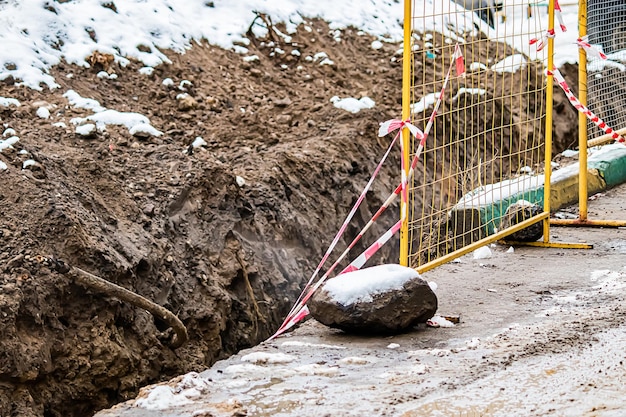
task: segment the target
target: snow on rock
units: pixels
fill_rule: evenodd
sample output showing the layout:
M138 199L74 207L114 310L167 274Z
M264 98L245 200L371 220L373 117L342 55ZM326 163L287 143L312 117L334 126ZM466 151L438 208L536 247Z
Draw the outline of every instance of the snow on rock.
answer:
M377 40L376 40L371 43L371 48L375 50L378 50L383 48L383 44L381 41Z
M153 67L145 66L147 67L143 67L138 70L139 73L145 75L150 76L154 73L154 69Z
M492 257L492 253L491 249L487 246L484 246L474 250L473 255L473 259L487 259Z
M36 115L40 118L44 119L48 119L50 116L50 112L48 108L44 107L39 107L36 112Z
M360 110L365 109L373 108L375 106L375 102L370 98L366 96L359 99L353 98L352 97L341 99L337 96L333 96L330 100L336 108L342 109L348 111L352 113L358 113Z
M197 372L192 372L174 380L175 385L171 387L172 382L163 385L159 385L141 390L136 402L136 406L150 410L163 410L181 405L192 404L194 400L206 393L211 386L211 382L202 377Z
M96 131L96 127L94 124L88 123L77 126L75 130L76 134L83 136L89 136L93 135Z
M513 73L521 69L526 65L527 61L523 54L516 54L506 57L506 58L491 66L491 70L500 73L508 72Z
M27 160L23 161L22 168L23 169L25 169L31 166L35 166L39 164L34 160L30 159Z
M193 400L175 393L171 387L167 386L155 386L145 398L141 398L136 401L137 406L143 408L150 410L164 410L176 406L194 403Z
M296 373L299 375L304 375L319 376L332 377L338 375L340 371L338 367L334 366L328 366L315 363L313 364L302 365L295 368Z
M69 90L62 95L68 100L69 104L76 108L80 108L95 111L93 112L98 112L106 110L106 108L100 105L100 104L97 100L86 98L81 97L78 93L73 90Z
M2 136L5 137L10 136L14 136L16 135L16 131L12 128L8 128L3 132Z
M104 71L101 71L97 73L96 76L101 79L109 79L113 80L118 78L117 74L114 73L110 74L108 72Z
M431 106L436 103L437 99L440 97L440 93L431 93L426 95L421 99L417 102L410 105L411 113L415 114L416 113L421 113Z
M195 138L191 145L194 148L199 148L207 145L207 142L201 137L199 136Z
M372 301L374 295L393 290L401 290L405 283L420 275L414 269L394 264L384 264L359 270L341 275L326 282L323 287L333 300L346 306L363 301L367 302Z
M11 98L0 97L0 106L6 107L10 107L12 105L18 107L21 105L19 101L17 99Z
M20 138L16 136L12 136L8 138L0 141L0 152L5 149L12 148L14 144L18 142Z
M488 67L485 65L481 63L477 62L472 62L469 66L468 70L471 72L473 72L481 70L486 70Z
M9 167L2 161L0 161L0 170L5 170Z
M362 269L342 274L328 281L312 296L307 305L312 316L319 322L329 327L338 328L347 332L368 332L368 334L383 333L387 334L401 332L418 323L425 322L437 311L437 298L427 282L421 278L418 272L411 268L395 264L387 264Z
M84 118L73 118L70 122L75 125L79 125L80 129L77 127L77 133L83 135L89 135L93 133L92 128L80 126L89 126L88 122L95 122L96 126L99 130L104 130L107 125L122 125L126 127L131 135L145 136L147 135L160 136L162 133L150 125L149 119L145 116L141 114L133 112L121 112L105 108L96 100L82 97L73 90L69 90L62 95L69 100L69 104L77 108L81 108L94 111L93 114Z
M163 133L158 130L151 125L147 123L139 123L134 125L129 129L129 133L134 136L161 136Z

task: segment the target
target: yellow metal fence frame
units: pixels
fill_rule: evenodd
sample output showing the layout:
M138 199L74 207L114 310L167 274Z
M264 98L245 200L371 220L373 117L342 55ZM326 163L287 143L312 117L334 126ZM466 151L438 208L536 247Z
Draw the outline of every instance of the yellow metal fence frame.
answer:
M579 214L577 219L554 219L550 220L551 224L557 226L592 227L626 227L626 221L620 220L601 220L588 218L588 160L587 156L589 147L598 146L609 142L613 140L611 135L603 135L595 139L589 140L587 129L587 116L579 112L578 116L579 128L579 191L578 200ZM578 97L581 103L586 106L588 101L587 78L587 58L586 53L581 47L579 50L579 84L578 82L579 93ZM578 24L579 37L587 36L587 0L579 0ZM621 135L626 134L626 128L622 128L616 131Z
M466 254L480 247L499 240L536 223L542 222L543 230L543 241L531 242L519 242L518 244L531 246L567 248L592 248L589 244L550 242L550 225L554 223L550 219L550 188L552 141L553 86L554 82L553 77L550 73L547 77L546 98L545 137L544 185L543 212L504 230L491 235L417 267L418 272L422 273ZM410 118L412 66L412 0L404 0L404 31L403 60L402 97L402 119L406 120ZM409 241L408 218L405 218L400 229L400 252L399 263L405 266L409 265ZM406 127L402 132L404 164L403 169L408 172L410 156L410 133ZM549 20L547 29L554 30L554 24L555 0L549 0L548 9ZM548 68L553 68L554 40L550 37L548 41ZM586 181L581 181L581 196L586 189ZM401 213L406 213L405 208L401 207ZM581 0L582 4L587 0Z

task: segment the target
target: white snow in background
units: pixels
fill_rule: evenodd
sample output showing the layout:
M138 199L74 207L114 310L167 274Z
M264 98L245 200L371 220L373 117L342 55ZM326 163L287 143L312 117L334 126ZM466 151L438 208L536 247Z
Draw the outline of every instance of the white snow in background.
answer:
M0 161L0 170L5 170L9 167L2 161Z
M379 49L383 48L383 43L381 41L377 40L376 40L371 43L371 48L375 50L379 50Z
M489 68L484 64L477 62L473 62L468 66L468 70L471 72L474 72L480 70L485 70Z
M107 125L108 124L123 125L130 129L139 124L149 124L149 119L145 116L141 114L132 112L121 112L109 109L96 113L85 118L75 118L70 121L74 124L80 124L86 120L95 122L98 127Z
M486 94L487 91L485 89L475 88L467 88L463 87L458 89L456 94L452 97L452 101L456 101L460 96L465 94L474 95L482 95Z
M48 119L50 116L50 111L45 107L39 107L36 112L36 115L40 118L44 119Z
M96 126L94 124L88 123L89 124L85 124L77 126L75 130L76 133L83 136L89 136L93 134L96 130Z
M141 74L149 76L153 74L155 68L147 66L139 69L138 72Z
M277 34L288 41L298 25L306 23L305 18L318 17L329 22L336 41L341 41L342 30L350 26L390 42L402 41L403 3L395 0L372 0L365 2L354 0L240 0L235 2L217 1L213 2L156 0L127 0L115 3L116 12L99 0L48 2L41 0L21 0L0 3L0 44L11 46L0 50L0 80L12 76L26 86L36 89L59 87L48 69L64 60L71 64L88 66L86 59L95 51L112 54L119 65L127 65L130 59L138 60L148 68L172 61L162 51L170 49L176 53L183 53L196 42L206 39L209 43L247 54L245 33L255 18L254 11L267 14L275 22L285 22L286 30ZM520 36L510 37L508 42L520 51L530 50L531 60L536 58L533 48L529 48L530 30L534 28L533 20L525 19L529 2L520 0L508 0L504 11L509 17L502 22L498 21L494 30L475 15L450 0L415 0L413 4L414 16L414 30L418 32L434 30L443 34L450 42L463 42L463 33L476 34L478 28L488 35L516 32ZM562 5L563 15L569 30L563 34L558 28L555 40L555 65L577 61L577 6ZM534 14L539 17L540 30L545 31L548 21L545 7L533 6ZM254 35L264 36L268 29L262 25L252 25ZM333 64L327 57L321 60L320 65ZM439 13L451 12L448 16Z
M144 133L148 134L152 136L161 136L163 133L158 130L148 123L138 123L133 125L129 128L129 132L131 135L135 135L139 133Z
M569 150L569 149L564 151L560 154L564 157L567 157L572 158L570 157L578 156L579 152L580 151L574 150Z
M0 152L5 149L12 148L14 144L18 142L20 138L16 136L12 136L8 138L0 141Z
M375 102L370 98L366 96L359 99L354 98L350 97L342 99L337 96L333 96L330 100L336 108L342 109L348 111L352 113L358 113L360 110L372 108L375 106Z
M69 104L76 108L81 108L98 112L106 110L106 108L100 105L98 101L93 99L81 97L78 93L73 90L69 90L63 94L63 97L67 98Z
M0 106L7 107L11 106L12 105L16 106L20 106L20 102L17 99L11 98L0 97Z
M24 169L30 166L34 166L38 164L35 160L30 159L23 161L22 168L23 169Z
M428 94L423 97L417 102L410 105L410 109L413 114L417 113L421 113L434 104L440 96L439 92L433 93Z
M419 273L413 269L395 264L384 264L363 269L343 274L329 280L324 284L323 288L335 302L346 306L359 302L369 302L373 300L372 296L378 294L389 291L402 289L405 283L419 276Z
M491 70L496 72L501 73L507 72L512 73L516 72L521 69L526 65L527 61L526 57L521 54L515 54L505 58L497 63L491 66Z
M473 251L473 259L479 260L480 259L487 259L492 257L492 253L491 249L487 246L483 246Z

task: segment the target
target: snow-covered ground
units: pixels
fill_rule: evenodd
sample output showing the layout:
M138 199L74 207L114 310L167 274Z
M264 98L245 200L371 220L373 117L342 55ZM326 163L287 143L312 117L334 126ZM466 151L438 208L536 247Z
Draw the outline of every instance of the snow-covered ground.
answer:
M130 59L140 60L148 68L170 60L164 51L169 50L182 53L194 43L205 39L212 44L233 49L245 55L247 40L244 35L254 20L256 11L271 16L274 22L282 21L286 23L285 37L307 18L320 17L331 23L331 28L337 31L335 38L341 42L341 29L350 25L380 37L381 41L398 41L402 39L403 2L391 0L373 0L365 2L354 0L268 0L212 1L132 0L104 2L100 0L80 0L64 2L49 2L45 0L14 0L0 3L0 44L5 45L0 51L0 79L12 76L26 86L38 89L44 86L53 88L58 85L47 70L61 61L86 66L88 57L95 51L114 55L117 62L123 65ZM419 0L413 2L416 16L424 15L428 18L415 18L416 31L427 29L446 30L466 28L479 21L471 14L463 12L460 6L446 0ZM555 63L577 61L577 6L563 6L563 15L568 31L563 33L557 29ZM498 21L495 31L513 33L512 29L529 31L529 23L521 18ZM505 10L511 16L525 16L528 1L507 0ZM547 26L546 7L535 6L540 25ZM449 17L430 17L435 13L448 10L455 12ZM267 30L262 25L252 25L252 31L261 32ZM513 41L525 50L529 45L521 45L526 39ZM379 48L381 44L374 42L371 47ZM483 30L494 32L483 24Z

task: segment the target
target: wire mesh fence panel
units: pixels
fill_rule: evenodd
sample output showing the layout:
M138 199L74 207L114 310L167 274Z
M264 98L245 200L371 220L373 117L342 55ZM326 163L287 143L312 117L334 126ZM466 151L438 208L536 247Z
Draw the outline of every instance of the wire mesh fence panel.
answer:
M606 56L605 60L595 56L587 56L587 107L606 122L608 126L616 130L626 128L626 2L622 0L587 0L587 13L586 30L590 44L603 51ZM605 133L589 120L588 125L588 138L593 139Z
M414 124L424 129L439 98L441 103L410 185L409 264L413 267L420 267L484 239L542 212L543 202L543 170L545 162L546 64L546 48L539 50L530 40L544 38L548 22L547 7L519 0L507 0L505 4L494 0L415 0L413 4L411 118ZM452 62L456 43L460 46L465 62L466 76L452 75L443 95L441 89ZM541 221L532 233L514 234L515 240L541 238Z

